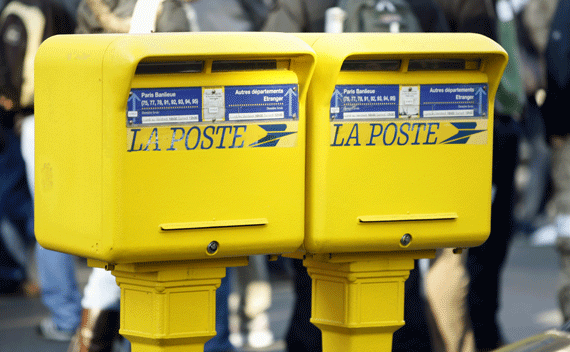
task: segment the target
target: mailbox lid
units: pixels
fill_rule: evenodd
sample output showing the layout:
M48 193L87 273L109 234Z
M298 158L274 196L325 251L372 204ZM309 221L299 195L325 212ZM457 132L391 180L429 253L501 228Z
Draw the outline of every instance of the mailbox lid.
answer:
M304 248L310 252L343 252L408 250L479 245L488 237L490 224L493 106L494 96L507 55L495 42L478 35L403 34L399 35L343 34L327 36L302 36L317 52L319 65L313 78L308 99L307 180L307 231ZM399 242L406 233L412 236L411 244L403 245ZM473 98L464 104L457 101L455 94ZM407 106L416 106L417 111L409 113ZM483 97L475 102L477 93Z

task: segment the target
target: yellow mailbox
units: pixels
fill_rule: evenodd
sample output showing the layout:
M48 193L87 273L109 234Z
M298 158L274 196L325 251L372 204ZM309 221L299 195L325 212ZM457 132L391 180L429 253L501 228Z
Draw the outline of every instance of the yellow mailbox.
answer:
M303 259L312 280L312 304L311 321L322 331L323 351L391 351L392 334L404 324L404 283L414 265L414 259L433 257L437 247L471 247L483 243L489 234L490 226L493 108L494 96L507 60L506 52L496 43L480 35L466 34L312 34L300 35L317 53L317 64L307 99L307 128L306 221Z
M186 33L182 34L55 36L43 43L36 56L36 230L38 241L44 247L110 263L156 262L295 251L302 244L304 223L305 121L305 100L315 61L314 52L302 39L286 34L250 33Z
M506 52L489 38L474 34L351 34L333 35L300 35L317 53L317 65L308 96L307 123L307 189L305 250L311 253L367 252L434 249L444 247L470 247L480 245L488 238L490 226L493 107L494 98L507 58Z

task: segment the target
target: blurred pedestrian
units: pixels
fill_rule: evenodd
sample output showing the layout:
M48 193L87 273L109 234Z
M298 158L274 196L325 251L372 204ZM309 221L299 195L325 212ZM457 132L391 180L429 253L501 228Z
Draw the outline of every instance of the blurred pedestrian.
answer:
M520 130L515 118L520 117L524 102L518 56L518 44L513 10L509 0L460 0L452 1L438 0L452 31L478 33L497 41L505 48L509 55L509 64L506 69L496 97L494 114L493 149L491 227L489 239L481 246L470 249L459 258L451 254L450 249L443 255L438 256L426 283L428 299L432 308L436 330L436 344L443 351L467 351L473 349L472 344L478 350L490 350L501 346L504 342L498 322L500 274L514 229L513 209L514 205L514 171L517 165L518 145ZM448 262L443 265L437 265L440 260ZM447 289L441 290L442 284Z
M16 126L22 130L22 152L26 163L27 179L33 197L33 96L34 89L33 80L33 68L35 54L41 42L50 35L73 32L74 23L68 13L57 4L50 1L24 0L7 1L0 17L0 36L2 40L2 102L5 108L14 111L18 122ZM44 318L38 327L38 332L47 339L61 341L68 341L79 324L80 296L76 283L74 258L66 254L45 250L36 244L36 262L41 289L41 299L50 312L50 317ZM25 130L20 128L26 126Z
M547 87L546 98L541 108L542 116L545 124L548 141L552 149L552 174L554 185L554 200L556 208L555 224L557 233L557 247L560 257L560 288L558 292L559 303L565 322L570 321L570 127L564 116L567 107L566 103L570 96L570 19L568 15L570 8L570 0L560 0L552 20L548 43L546 47Z
M249 265L247 266L234 268L233 283L234 290L230 296L230 302L234 302L230 306L230 340L235 347L242 347L247 343L248 346L254 348L265 348L271 345L274 341L273 333L270 327L269 315L266 313L271 306L272 300L272 291L267 263L267 257L264 255L249 256ZM247 337L244 342L244 335Z
M525 234L532 234L531 240L534 245L554 244L556 235L546 205L549 201L548 192L551 164L550 148L546 140L544 121L540 112L540 108L544 101L547 85L546 62L545 53L549 35L550 25L559 0L528 0L518 15L521 65L523 79L527 101L521 120L521 129L529 151L528 160L526 164L528 172L528 180L520 192L520 196L515 207L515 214L518 230Z
M25 167L20 153L19 140L12 130L6 128L0 123L0 221L8 221L15 226L16 231L8 233L3 233L4 227L0 228L0 294L13 294L24 293L24 285L29 276L23 264L17 261L17 254L12 252L6 245L6 236L24 236L19 241L30 244L34 240L33 227L33 212L32 203L25 176ZM2 113L2 120L6 116ZM25 253L18 254L25 257Z

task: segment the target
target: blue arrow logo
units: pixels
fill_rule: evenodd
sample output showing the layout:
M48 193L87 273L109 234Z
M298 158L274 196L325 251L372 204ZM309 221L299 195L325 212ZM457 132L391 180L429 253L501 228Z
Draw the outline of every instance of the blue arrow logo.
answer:
M289 88L285 95L286 99L288 96L289 100L289 102L288 109L289 107L289 112L288 116L291 117L292 117L292 107L293 99L294 95L296 97L297 95L293 90L292 88Z
M445 140L439 143L444 144L466 144L471 136L482 132L487 131L484 129L480 130L476 130L477 126L477 122L456 122L451 124L458 130L456 134Z
M338 105L339 98L342 98L342 94L335 88L335 90L333 94L334 102L334 106L335 108L339 106Z
M482 109L483 97L484 96L488 95L482 87L479 87L477 91L475 93L476 97L477 95L479 99L478 107L478 111L479 117L482 113Z
M292 134L297 133L297 131L285 132L287 128L287 124L277 124L273 125L258 125L267 132L267 135L259 140L249 145L251 147L275 147L281 138Z
M139 101L139 102L141 101L139 97L134 93L131 92L131 94L128 99L128 102L132 102L132 107L131 111L136 111L136 102Z

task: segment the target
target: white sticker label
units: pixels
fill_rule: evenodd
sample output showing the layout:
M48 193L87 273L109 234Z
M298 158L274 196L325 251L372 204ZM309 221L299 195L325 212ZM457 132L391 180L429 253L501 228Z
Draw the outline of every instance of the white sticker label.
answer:
M203 121L209 121L224 120L225 116L225 106L224 89L220 87L221 88L204 88L203 93Z
M400 86L400 94L399 117L408 118L412 118L419 117L420 107L420 86Z

